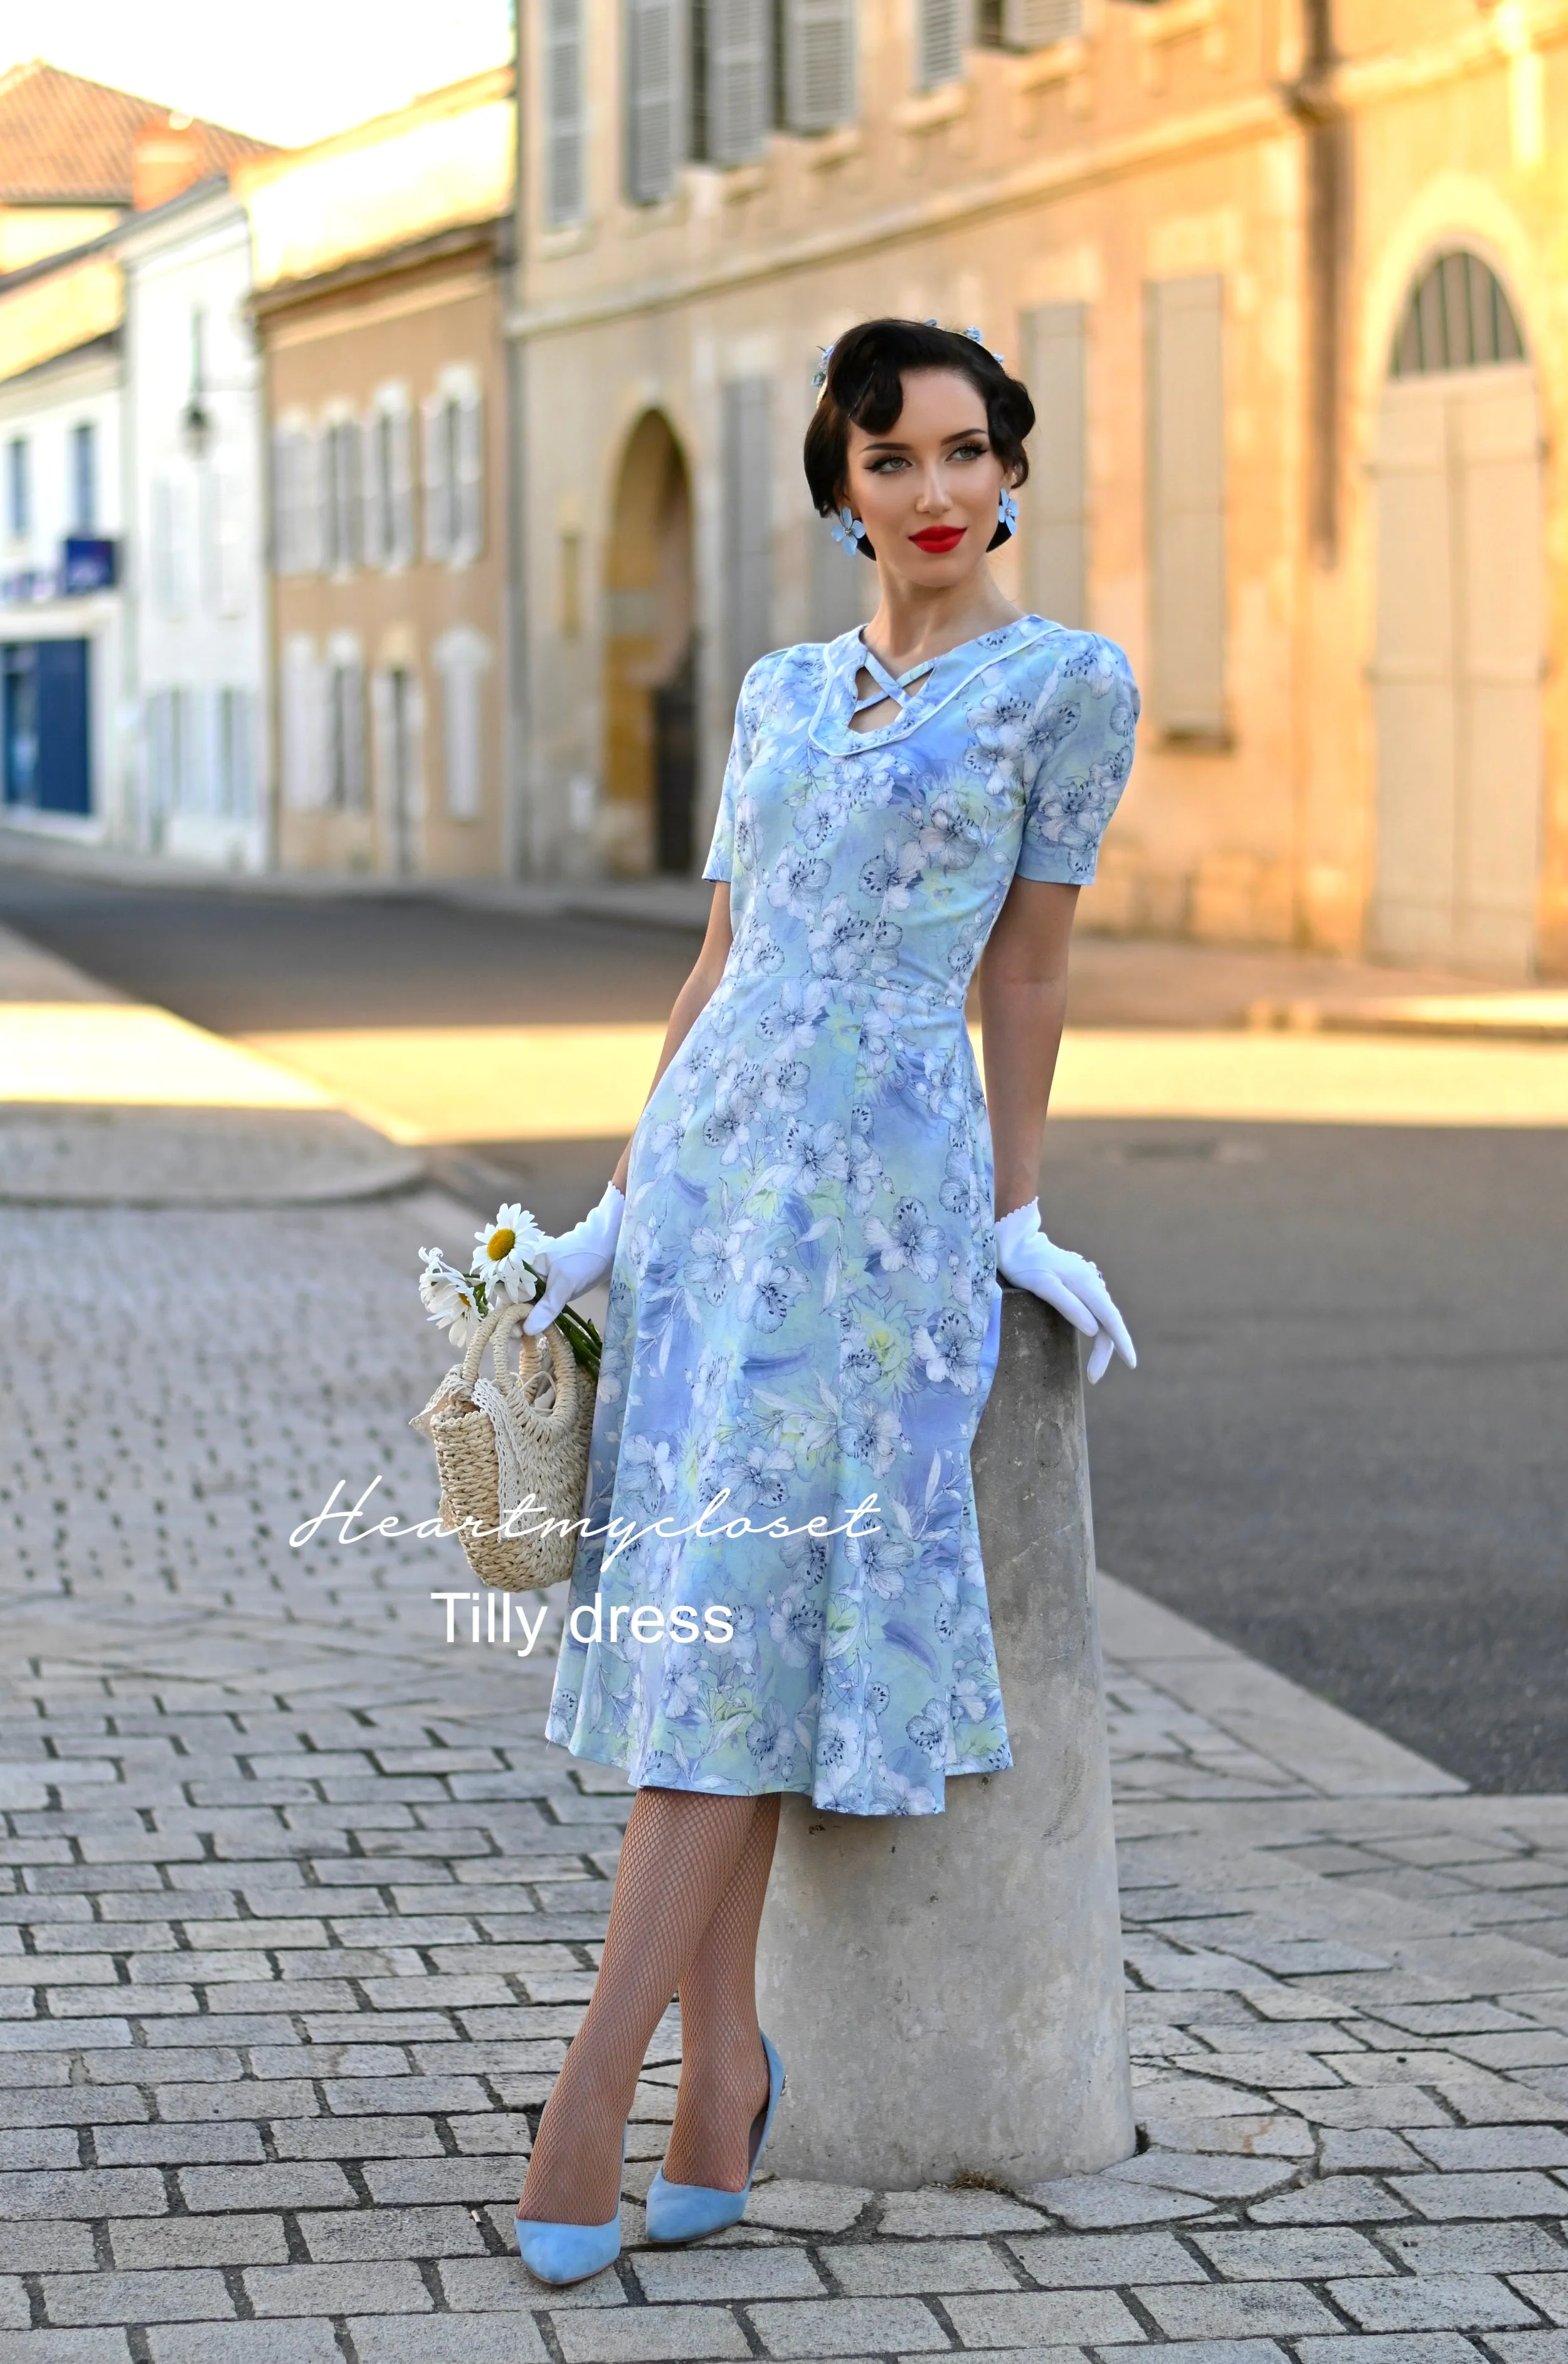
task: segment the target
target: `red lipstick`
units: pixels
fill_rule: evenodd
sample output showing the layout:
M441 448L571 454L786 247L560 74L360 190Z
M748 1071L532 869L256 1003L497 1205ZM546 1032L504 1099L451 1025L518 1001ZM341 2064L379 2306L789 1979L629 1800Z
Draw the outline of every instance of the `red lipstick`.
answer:
M962 527L940 527L933 526L909 537L917 546L931 554L944 554L955 548L963 538L965 529Z

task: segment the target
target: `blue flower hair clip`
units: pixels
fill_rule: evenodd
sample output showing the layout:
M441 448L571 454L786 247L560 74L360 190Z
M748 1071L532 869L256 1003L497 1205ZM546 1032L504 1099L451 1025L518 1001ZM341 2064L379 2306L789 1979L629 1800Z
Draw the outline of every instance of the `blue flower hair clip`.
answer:
M831 344L819 348L820 360L814 372L811 382L818 396L824 390L834 346Z
M976 326L972 325L964 329L963 335L991 352L991 357L1001 366L1005 366L1005 356L1000 352L984 346L984 340L980 329Z

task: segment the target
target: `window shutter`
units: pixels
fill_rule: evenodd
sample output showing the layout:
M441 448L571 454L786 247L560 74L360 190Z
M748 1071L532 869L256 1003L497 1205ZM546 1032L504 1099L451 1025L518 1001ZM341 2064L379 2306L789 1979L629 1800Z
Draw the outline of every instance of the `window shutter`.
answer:
M281 685L283 780L284 799L292 808L303 810L318 807L325 799L321 760L323 733L320 703L321 683L313 643L309 634L289 634L284 645Z
M962 74L962 50L970 36L967 0L917 0L917 80L920 88L931 88L958 80Z
M455 498L451 504L455 541L453 555L467 563L480 557L484 542L484 405L477 385L452 401L451 439L456 473Z
M350 572L360 563L361 543L361 470L360 422L354 418L335 419L327 429L325 439L325 568L329 573Z
M429 397L421 406L424 515L424 549L427 559L444 562L450 555L452 488L447 397L444 394Z
M1087 507L1085 348L1086 307L1078 303L1060 303L1028 311L1022 320L1028 376L1040 427L1032 440L1031 472L1023 498L1028 509L1024 545L1029 600L1038 613L1075 629L1087 625Z
M232 617L243 612L245 592L243 528L240 482L232 469L217 469L209 480L213 530L212 579L213 602L219 616Z
M194 485L189 476L182 475L166 480L168 528L167 613L172 617L184 617L189 611L192 601L195 549Z
M689 148L689 10L686 0L625 0L627 194L633 203L655 203L672 195Z
M542 99L543 103L543 199L545 226L553 229L579 221L585 210L586 191L583 0L543 0Z
M399 567L408 566L414 560L417 541L415 513L412 450L412 423L406 399L401 398L386 414L389 431L389 499L390 516L388 563Z
M726 589L730 675L735 691L750 664L773 645L771 384L761 377L729 381L724 388L724 429Z
M772 0L707 0L701 17L704 29L702 68L706 106L706 158L714 163L727 167L751 162L760 154L772 124L774 84Z
M1002 0L1001 23L1003 45L1024 51L1044 48L1060 41L1076 38L1082 33L1082 0Z
M855 73L855 0L784 0L784 106L787 128L797 133L823 132L852 120L856 111Z
M361 810L365 808L367 784L364 715L364 683L362 661L357 642L350 635L334 641L328 650L328 775L329 803L344 810Z
M483 676L490 662L490 649L478 633L460 627L439 644L434 655L442 684L443 749L446 809L450 818L468 821L479 818L483 808Z
M1147 289L1148 482L1153 719L1169 731L1217 735L1225 730L1225 638L1226 607L1223 352L1223 280L1216 274L1151 283Z
M172 566L173 530L172 513L172 487L167 477L156 477L150 486L149 567L152 605L163 614L172 614L173 606Z
M388 434L390 421L386 411L379 406L373 407L361 423L359 436L361 517L363 562L367 567L384 567L387 563L391 527Z

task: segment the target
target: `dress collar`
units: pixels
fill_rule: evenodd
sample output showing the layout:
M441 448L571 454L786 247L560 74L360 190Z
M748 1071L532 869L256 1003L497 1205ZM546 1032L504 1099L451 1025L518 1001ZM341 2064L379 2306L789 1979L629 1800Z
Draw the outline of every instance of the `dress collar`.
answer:
M838 756L879 749L915 731L987 666L1059 628L1032 612L984 634L967 640L894 677L866 645L859 628L827 644L824 686L808 734L820 752ZM898 709L888 722L865 730L851 729L854 716L890 698ZM858 695L857 675L862 668L878 686L865 698Z

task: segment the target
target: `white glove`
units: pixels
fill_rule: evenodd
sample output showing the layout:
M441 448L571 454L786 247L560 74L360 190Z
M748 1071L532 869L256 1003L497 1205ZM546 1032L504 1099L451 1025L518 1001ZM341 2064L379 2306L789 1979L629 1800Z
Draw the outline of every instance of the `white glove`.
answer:
M1082 1257L1053 1243L1041 1228L1038 1197L998 1220L995 1225L997 1269L1001 1278L1028 1289L1053 1306L1076 1330L1093 1341L1086 1371L1091 1383L1097 1382L1117 1352L1132 1369L1138 1361L1131 1338L1096 1266Z
M626 1204L624 1196L612 1180L597 1206L573 1229L539 1248L530 1260L546 1277L544 1288L522 1327L528 1334L537 1334L553 1321L567 1303L602 1283L610 1274Z

